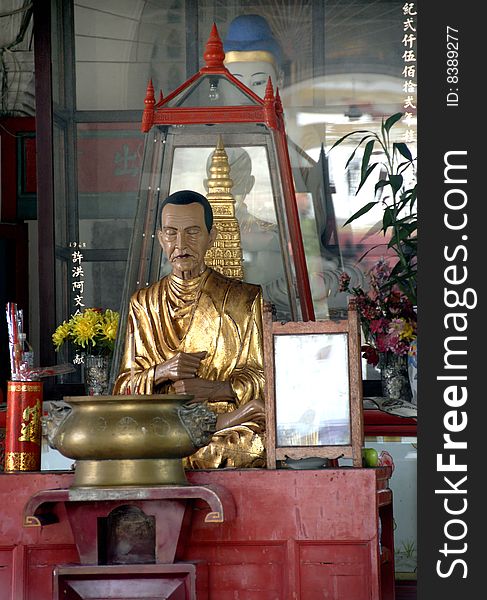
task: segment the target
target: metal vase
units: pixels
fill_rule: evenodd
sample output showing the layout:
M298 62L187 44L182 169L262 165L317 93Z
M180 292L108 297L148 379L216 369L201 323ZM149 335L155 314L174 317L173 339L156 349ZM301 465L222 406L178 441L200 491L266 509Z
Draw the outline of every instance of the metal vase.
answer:
M408 371L407 355L397 355L390 352L381 354L379 364L381 372L382 388L382 395L386 398L388 402L395 402L402 401L410 402L412 397Z
M109 387L110 357L105 355L93 355L89 354L85 356L84 371L86 393L88 396L101 395L107 395L109 392L108 385Z

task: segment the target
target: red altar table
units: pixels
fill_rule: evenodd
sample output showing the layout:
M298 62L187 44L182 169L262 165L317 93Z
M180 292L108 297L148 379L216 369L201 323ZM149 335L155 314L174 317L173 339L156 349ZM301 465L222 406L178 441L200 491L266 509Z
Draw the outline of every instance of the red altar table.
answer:
M342 468L301 471L284 470L225 470L192 472L187 475L193 486L209 485L224 488L234 499L236 514L221 523L206 519L210 508L198 499L194 505L191 532L181 559L196 565L196 587L199 600L310 600L326 598L330 600L394 600L394 574L392 516L392 495L388 485L389 468L365 469ZM31 497L42 490L70 487L72 473L19 473L0 475L0 504L2 512L0 535L0 600L52 600L54 567L80 564L63 501L48 506L52 519L40 520L49 525L25 527L23 521L24 508Z

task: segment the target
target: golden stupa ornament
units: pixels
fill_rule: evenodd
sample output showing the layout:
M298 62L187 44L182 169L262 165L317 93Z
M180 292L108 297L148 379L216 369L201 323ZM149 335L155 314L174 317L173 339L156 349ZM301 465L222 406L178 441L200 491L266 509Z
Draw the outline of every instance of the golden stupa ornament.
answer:
M227 154L220 136L215 150L212 157L208 182L208 191L207 198L212 207L214 216L214 225L218 232L213 247L206 252L205 263L216 271L226 276L243 280L242 251L240 229L235 214L235 201L231 192L233 182L229 175L230 171Z

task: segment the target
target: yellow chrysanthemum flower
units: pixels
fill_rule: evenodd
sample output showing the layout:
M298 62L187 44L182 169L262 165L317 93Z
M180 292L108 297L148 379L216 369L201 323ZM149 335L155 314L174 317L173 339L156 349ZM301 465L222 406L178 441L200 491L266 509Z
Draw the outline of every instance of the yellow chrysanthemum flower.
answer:
M72 334L74 343L84 348L89 344L96 345L96 336L97 334L99 321L101 316L100 313L92 309L86 309L83 313L76 315L72 318Z
M103 320L99 324L99 332L104 340L111 342L115 341L117 332L119 317L118 313L107 308L103 316Z
M75 346L82 348L89 352L96 346L99 354L106 352L112 352L117 333L119 317L119 313L108 308L103 314L101 309L93 308L87 308L81 313L72 316L69 320L58 327L52 336L53 343L58 351L62 343L68 340L72 341Z
M65 321L60 325L59 325L53 334L52 339L55 346L56 351L58 351L61 345L68 339L71 332L71 324Z
M405 321L403 327L402 331L400 333L400 339L406 341L411 341L414 337L415 336L414 329L412 325L409 321Z

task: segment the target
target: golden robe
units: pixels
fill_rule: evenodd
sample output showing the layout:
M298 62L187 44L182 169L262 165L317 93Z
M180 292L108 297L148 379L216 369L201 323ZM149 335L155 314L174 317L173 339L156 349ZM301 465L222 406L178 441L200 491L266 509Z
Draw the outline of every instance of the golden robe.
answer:
M171 358L179 352L189 353L207 351L207 356L201 362L196 376L213 381L229 381L235 394L234 402L208 402L208 406L218 413L229 412L253 399L264 399L263 343L262 328L262 295L260 287L228 278L208 268L200 277L185 281L172 274L133 295L130 302L125 349L113 394L124 394L131 377L131 355L129 337L130 325L133 325L135 348L134 388L141 394L168 393L173 392L170 381L158 387L154 382L155 366ZM265 466L263 434L256 424L250 422L217 431L209 445L202 448L186 460L186 467L193 468Z

